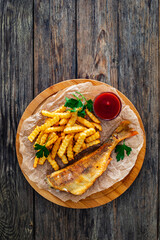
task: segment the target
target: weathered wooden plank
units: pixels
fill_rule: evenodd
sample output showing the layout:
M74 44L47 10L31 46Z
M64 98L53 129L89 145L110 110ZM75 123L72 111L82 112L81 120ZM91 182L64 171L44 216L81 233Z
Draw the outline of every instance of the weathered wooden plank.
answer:
M76 63L75 38L75 0L63 1L64 0L58 1L44 1L36 0L34 6L34 66L35 80L34 78L35 86L35 94L43 90L53 84L64 80L74 78L75 76Z
M79 0L77 3L77 61L78 65L77 72L79 77L96 79L107 83L117 87L118 58L118 44L117 40L118 36L118 25L117 21L118 17L118 1L106 1L102 0L98 1L92 1ZM115 200L113 202L101 207L93 209L85 210L77 210L76 215L76 219L77 235L75 239L79 240L82 239L106 239L108 240L115 239L114 235L116 230L115 219L115 211L116 213Z
M102 0L96 1L87 1L81 0L77 2L77 48L78 70L78 77L83 78L87 78L96 79L107 83L112 85L116 87L117 86L118 46L117 38L118 30L117 26L118 26L117 20L118 16L118 2L109 0L107 1Z
M32 59L33 51L32 37L33 27L33 20L32 16L33 8L33 2L28 0L20 1L4 1L2 0L0 4L0 70L0 91L1 107L0 120L1 130L0 153L1 158L0 163L0 239L33 239L33 189L29 186L19 168L15 150L15 144L16 130L21 116L26 107L33 97L33 79L32 75L33 71L33 63Z
M34 67L35 77L34 81L35 85L35 95L51 85L66 79L71 79L76 77L76 58L75 35L75 0L63 1L51 1L41 0L43 1L36 0L34 6L34 44ZM53 239L57 240L64 239L74 239L76 234L75 223L75 210L64 208L49 202L36 193L35 196L35 239L39 240L42 239Z
M119 3L119 89L134 103L142 117L147 135L147 147L146 156L142 170L138 178L127 192L116 201L116 215L117 231L115 235L117 239L143 239L147 240L152 239L158 239L157 232L157 212L158 190L158 50L158 1L147 1L143 0L139 1L125 1L121 0Z

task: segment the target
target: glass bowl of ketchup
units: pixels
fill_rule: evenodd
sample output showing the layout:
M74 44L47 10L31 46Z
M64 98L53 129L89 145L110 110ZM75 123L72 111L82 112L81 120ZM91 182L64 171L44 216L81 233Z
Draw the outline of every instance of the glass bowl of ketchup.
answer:
M94 101L93 106L95 114L100 118L106 120L112 120L116 118L119 114L121 112L122 104L120 99L117 95L112 92L104 92L100 94L94 99Z

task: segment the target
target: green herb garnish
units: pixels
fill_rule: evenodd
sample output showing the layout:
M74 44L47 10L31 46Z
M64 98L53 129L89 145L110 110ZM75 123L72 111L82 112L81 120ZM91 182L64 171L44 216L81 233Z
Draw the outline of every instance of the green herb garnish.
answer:
M67 98L67 97L65 98L66 100L65 106L69 108L68 110L72 112L74 112L78 111L78 116L85 117L86 113L85 112L86 107L91 113L93 110L93 101L91 99L87 100L86 99L80 92L76 91L77 94L81 96L81 97L76 96L78 95L72 94L75 98Z
M46 145L35 144L34 148L36 149L34 150L40 150L36 152L38 153L36 153L37 158L39 158L44 157L42 156L48 157L49 153L49 150L44 146Z
M132 150L133 149L125 145L125 140L122 145L117 145L115 149L115 151L117 154L116 159L117 157L117 162L124 159L124 156L125 150L128 157L129 156Z

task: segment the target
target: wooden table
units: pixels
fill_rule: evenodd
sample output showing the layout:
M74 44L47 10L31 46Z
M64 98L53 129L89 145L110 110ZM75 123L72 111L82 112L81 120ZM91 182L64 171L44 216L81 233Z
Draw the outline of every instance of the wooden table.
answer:
M158 148L158 41L158 29L159 25L158 18L158 0L140 0L136 1L114 0L91 0L54 0L0 0L0 65L1 115L0 120L1 124L0 171L0 239L31 239L76 240L156 240L159 234L159 177ZM145 160L141 171L135 182L122 196L108 204L97 208L85 210L67 209L51 203L39 195L33 190L25 179L18 165L15 149L15 139L17 126L25 108L36 95L46 88L58 82L74 78L90 78L105 82L117 88L131 100L138 110L142 118L147 135L147 146Z

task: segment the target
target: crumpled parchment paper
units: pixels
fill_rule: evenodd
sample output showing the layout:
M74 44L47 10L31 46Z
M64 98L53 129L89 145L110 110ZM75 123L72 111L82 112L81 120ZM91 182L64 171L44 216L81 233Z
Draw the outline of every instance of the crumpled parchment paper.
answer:
M143 133L138 120L134 112L122 100L122 110L120 114L115 120L109 121L101 120L102 125L101 140L102 141L106 140L117 127L122 120L127 119L131 121L131 127L138 131L139 134L130 138L126 140L126 144L132 148L130 156L125 155L125 160L117 162L114 150L111 155L112 160L107 169L95 182L85 193L79 196L75 196L69 193L56 190L49 187L45 180L46 176L47 175L54 171L47 160L43 166L38 165L36 169L33 166L35 155L35 151L33 147L33 143L30 143L27 137L32 132L36 125L39 125L43 123L45 118L40 113L42 109L52 111L56 109L61 105L65 103L65 97L72 97L71 93L78 91L82 93L87 99L94 99L96 95L102 92L109 91L116 93L118 96L118 94L115 88L109 87L102 85L94 86L89 82L74 85L67 88L48 98L38 110L35 114L26 119L23 123L20 134L20 153L22 154L23 160L21 168L31 181L35 182L39 188L44 189L50 192L54 195L59 198L63 201L72 200L73 202L77 202L82 199L83 199L92 194L106 189L112 186L119 181L125 178L129 173L135 164L138 155L143 145Z

